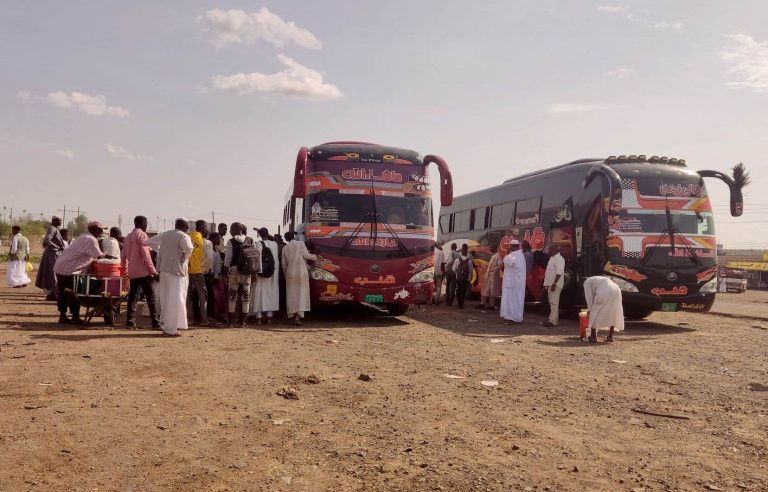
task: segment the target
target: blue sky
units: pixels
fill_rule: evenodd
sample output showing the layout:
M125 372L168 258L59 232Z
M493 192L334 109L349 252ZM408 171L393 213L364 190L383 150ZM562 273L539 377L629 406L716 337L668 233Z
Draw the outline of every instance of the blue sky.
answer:
M63 206L81 206L89 215L113 226L121 213L125 230L136 213L168 220L176 216L208 218L212 212L278 220L298 147L333 140L364 140L442 155L450 164L458 194L498 184L505 178L583 157L638 153L684 157L694 169L725 169L742 160L752 172L754 183L746 191L746 215L739 220L719 213L718 237L727 247L768 246L768 172L765 166L768 130L768 4L761 1L686 1L602 2L506 1L464 2L440 1L209 2L205 1L149 2L7 2L0 23L0 158L6 185L0 195L2 205L49 215ZM713 181L708 185L717 211L727 211L726 187ZM248 219L248 226L276 224Z

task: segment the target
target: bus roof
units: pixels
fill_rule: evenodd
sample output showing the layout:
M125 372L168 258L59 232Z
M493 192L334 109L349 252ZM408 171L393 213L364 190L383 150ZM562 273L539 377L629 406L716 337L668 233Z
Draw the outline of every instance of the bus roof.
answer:
M366 142L346 141L338 141L324 143L313 147L309 149L309 158L313 160L328 160L333 157L354 153L359 155L361 159L372 161L384 161L383 156L395 156L399 159L408 161L416 165L422 165L423 163L421 155L412 150L380 145Z
M576 160L557 166L536 171L505 180L504 183L508 183L538 175L548 173L572 166L580 164L592 163L597 164L605 164L610 166L622 164L647 164L668 165L682 167L686 167L685 160L681 159L653 156L648 158L644 155L622 155L618 156L611 156L607 158L585 158Z

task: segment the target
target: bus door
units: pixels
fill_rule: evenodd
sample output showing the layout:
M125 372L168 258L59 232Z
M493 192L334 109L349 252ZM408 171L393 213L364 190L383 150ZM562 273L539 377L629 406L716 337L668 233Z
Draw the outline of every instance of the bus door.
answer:
M547 246L554 243L558 246L565 261L564 292L572 291L576 286L576 267L578 260L577 234L574 213L573 199L569 198L565 203L554 212L550 223L547 241ZM566 298L570 298L569 294Z

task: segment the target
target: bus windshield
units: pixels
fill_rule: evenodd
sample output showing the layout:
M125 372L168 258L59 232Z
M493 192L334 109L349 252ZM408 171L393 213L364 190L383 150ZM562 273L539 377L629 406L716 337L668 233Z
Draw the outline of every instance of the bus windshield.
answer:
M661 210L628 210L622 212L618 220L611 228L611 232L615 234L639 233L660 234L669 228L665 211ZM672 226L677 233L688 235L715 235L713 213L707 212L672 210L671 215Z
M324 223L333 222L346 222L350 223L373 222L373 213L375 209L379 222L385 222L391 225L420 226L432 226L432 210L430 198L401 196L386 196L376 195L375 198L368 194L357 194L341 193L335 190L328 190L310 194L306 201L308 221Z

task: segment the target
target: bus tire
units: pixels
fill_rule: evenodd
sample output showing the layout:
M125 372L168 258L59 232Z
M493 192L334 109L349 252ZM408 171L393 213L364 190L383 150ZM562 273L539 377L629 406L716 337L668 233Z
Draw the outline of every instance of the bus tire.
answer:
M409 304L404 304L392 303L386 305L387 310L389 315L396 316L404 315L409 309Z
M630 305L624 306L624 315L626 319L631 320L641 320L646 318L655 311L654 309L642 306Z

